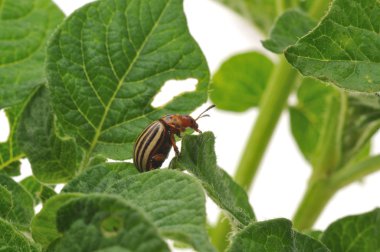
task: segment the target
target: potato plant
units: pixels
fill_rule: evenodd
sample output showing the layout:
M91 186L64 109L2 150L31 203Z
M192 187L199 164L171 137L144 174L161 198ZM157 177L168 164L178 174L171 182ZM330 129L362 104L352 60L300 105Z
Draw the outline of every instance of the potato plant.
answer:
M376 209L360 215L348 216L335 221L325 230L314 230L313 225L331 198L342 188L380 170L380 155L371 153L371 139L380 127L380 2L376 0L251 0L219 0L246 18L268 38L262 42L265 48L279 56L275 64L260 52L249 52L236 55L225 61L214 75L210 76L207 62L199 46L189 32L182 0L100 0L87 4L67 17L49 0L0 0L0 109L5 110L11 131L6 142L0 143L0 251L171 251L168 240L174 241L174 247L190 248L196 251L266 251L371 252L380 250L380 210ZM169 166L140 174L131 161L135 139L149 124L166 114L189 114L209 99L220 109L238 112L257 106L259 113L233 178L219 166L214 148L215 138L213 132L183 136L180 155L172 159ZM252 185L263 155L283 109L289 111L292 133L301 153L311 166L312 172L306 191L293 219L257 220L246 193ZM177 96L163 106L153 107L152 100L168 80L197 79L196 89ZM205 198L210 197L223 212L215 226L207 225ZM12 178L20 174L20 161L26 157L31 164L33 174L18 183ZM288 106L288 96L296 94L297 104ZM64 184L62 191L55 190L57 184ZM36 206L42 204L42 209L36 214Z

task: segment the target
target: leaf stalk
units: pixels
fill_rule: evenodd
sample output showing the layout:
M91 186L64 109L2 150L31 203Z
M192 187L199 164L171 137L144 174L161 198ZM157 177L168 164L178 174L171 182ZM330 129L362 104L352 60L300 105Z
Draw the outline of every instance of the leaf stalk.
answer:
M235 175L235 181L245 189L249 189L253 181L270 139L276 126L282 111L286 105L289 94L293 89L297 81L297 73L287 62L284 56L280 56L280 62L275 68L272 74L267 87L260 102L260 111L252 130Z

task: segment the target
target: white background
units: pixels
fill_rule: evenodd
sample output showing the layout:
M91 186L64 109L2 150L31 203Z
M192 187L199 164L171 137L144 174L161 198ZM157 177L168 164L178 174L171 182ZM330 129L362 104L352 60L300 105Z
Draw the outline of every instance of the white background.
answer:
M250 200L259 221L280 217L291 218L306 186L307 180L310 173L310 168L299 152L290 134L288 113L284 113L280 120L260 169L254 185L250 193ZM252 50L258 50L265 53L275 61L276 57L266 52L260 44L261 36L254 30L250 24L228 9L213 1L207 0L185 0L185 10L191 32L200 45L207 59L211 72L215 72L220 64L229 57L237 53ZM216 151L219 165L232 175L236 167L248 136L257 115L257 111L253 109L239 114L215 110L208 112L212 116L199 121L200 129L204 131L213 131L216 136ZM315 228L324 229L330 223L340 217L372 210L375 206L380 206L380 172L348 187L340 191L328 205L316 224ZM57 0L55 1L67 15L88 1L73 1ZM159 99L153 104L158 105L173 96L184 91L169 85L163 89ZM3 111L0 111L0 141L5 141L9 132ZM219 210L213 203L208 201L207 208L210 221L215 222ZM28 162L24 159L22 167L22 176L18 180L32 173ZM380 137L376 137L374 148L378 153ZM204 105L192 114L196 115L208 106ZM192 84L185 84L186 89L191 89Z

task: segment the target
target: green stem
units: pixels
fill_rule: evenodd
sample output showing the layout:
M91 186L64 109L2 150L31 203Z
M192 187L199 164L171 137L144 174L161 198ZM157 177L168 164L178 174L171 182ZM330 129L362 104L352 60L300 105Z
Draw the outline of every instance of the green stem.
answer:
M276 16L280 16L283 12L285 9L285 4L283 0L276 0Z
M224 215L225 214L220 214L218 220L217 225L213 228L211 228L210 232L210 236L212 244L216 247L218 251L223 251L227 247L229 243L227 235L229 231L230 233L231 227L229 221Z
M280 61L274 70L269 81L260 103L260 112L247 143L235 176L235 181L243 187L243 188L248 189L252 183L264 153L281 113L287 102L287 99L295 84L296 83L297 75L296 71L288 64L284 56L280 56ZM223 251L228 244L227 241L227 234L231 231L230 226L220 220L226 220L219 216L219 221L215 228L212 229L212 241L219 251Z
M280 56L280 61L273 72L266 89L261 100L259 114L250 136L248 142L235 175L236 182L245 188L250 188L255 176L259 165L281 113L287 101L289 95L296 82L297 76L296 72L286 61L285 56ZM330 0L315 0L309 11L310 16L316 19L323 15ZM219 222L213 232L220 234L213 241L214 244L223 244L230 229L227 228ZM226 246L222 247L218 247L219 251L223 251Z
M328 202L338 189L330 185L332 184L327 180L320 180L316 181L309 186L293 218L293 226L299 230L303 230L311 228L325 207Z
M354 182L363 178L368 175L380 170L380 154L366 159L358 163L344 167L338 170L329 177L311 182L299 206L293 219L293 226L299 230L310 229L318 218L329 201L335 194L340 189Z
M376 155L368 158L353 165L345 167L339 170L330 177L330 183L333 184L339 188L341 188L363 178L368 175L380 170L380 155Z
M256 174L261 160L277 123L282 111L286 104L288 97L296 82L297 73L287 62L284 56L280 56L280 62L275 68L270 79L267 87L262 97L260 104L260 111L248 140L248 142L245 148L239 165L235 175L235 181L245 189L249 189Z

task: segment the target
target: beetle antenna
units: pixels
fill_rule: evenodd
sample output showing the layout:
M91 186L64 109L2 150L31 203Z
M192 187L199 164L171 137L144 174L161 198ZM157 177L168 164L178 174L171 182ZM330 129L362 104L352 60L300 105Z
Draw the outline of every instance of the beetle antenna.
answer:
M201 118L206 116L210 116L208 115L203 115L204 113L215 107L215 105L212 105L210 106L199 115L195 120L196 121Z

